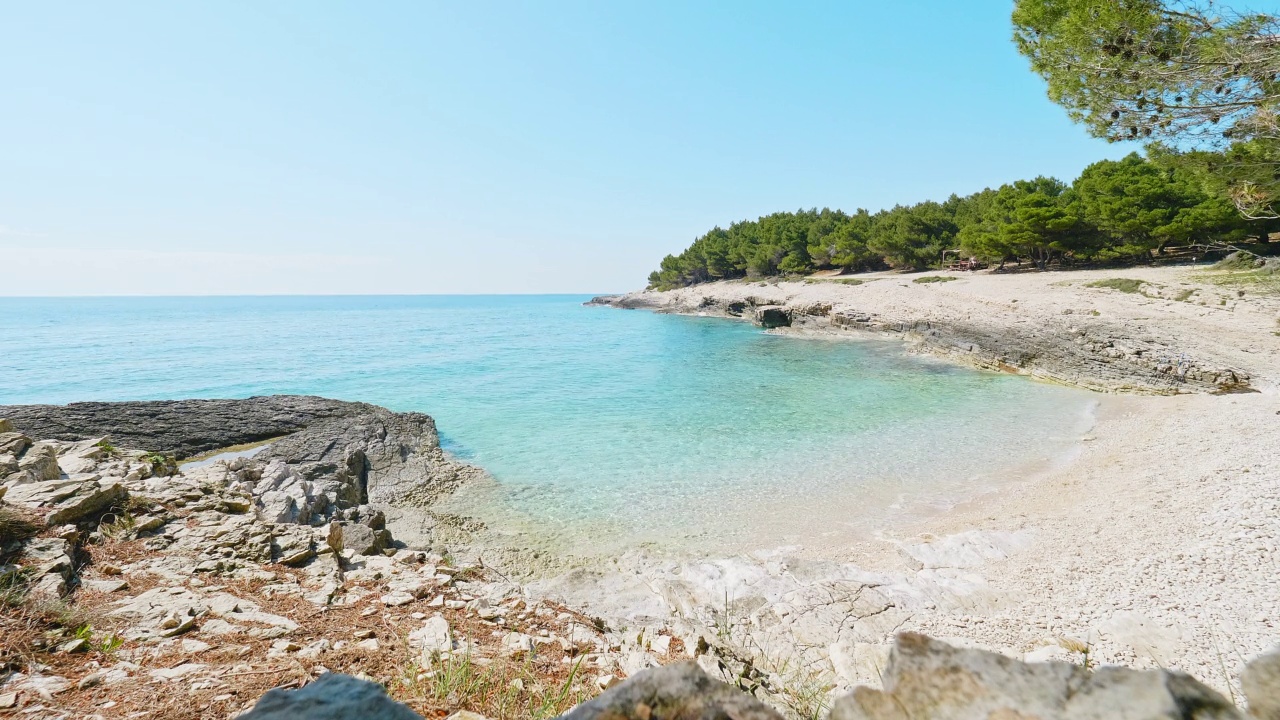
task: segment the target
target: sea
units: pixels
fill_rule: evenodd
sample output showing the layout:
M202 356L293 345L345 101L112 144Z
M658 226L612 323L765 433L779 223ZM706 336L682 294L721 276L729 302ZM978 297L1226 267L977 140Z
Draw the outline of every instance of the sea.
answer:
M0 404L189 398L235 398L281 393L318 395L428 413L436 419L446 451L491 473L485 491L458 494L455 510L488 522L514 522L529 539L598 554L639 546L726 550L760 546L836 543L922 513L941 512L980 493L996 492L1068 456L1090 424L1090 394L1017 376L979 371L909 354L900 342L774 333L737 321L588 306L581 295L467 296L0 298Z

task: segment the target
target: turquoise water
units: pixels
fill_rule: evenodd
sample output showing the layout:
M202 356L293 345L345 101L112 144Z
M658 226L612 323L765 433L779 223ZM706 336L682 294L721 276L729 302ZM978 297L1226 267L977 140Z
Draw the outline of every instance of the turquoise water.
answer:
M348 297L0 299L0 404L196 397L238 397L276 393L316 394L433 414L448 450L491 471L498 485L469 509L483 516L498 507L547 533L601 533L626 542L678 537L690 542L804 540L797 527L840 527L915 505L940 505L991 484L1001 472L1048 459L1080 434L1089 398L1084 393L1019 378L967 370L907 355L895 343L778 336L740 322L583 306L580 296Z

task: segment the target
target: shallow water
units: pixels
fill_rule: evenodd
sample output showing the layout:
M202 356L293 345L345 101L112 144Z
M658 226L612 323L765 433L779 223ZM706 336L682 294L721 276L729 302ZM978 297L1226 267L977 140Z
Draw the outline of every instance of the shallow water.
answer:
M497 489L463 499L464 510L487 516L522 519L525 528L605 552L644 541L705 546L801 541L832 527L864 526L869 519L944 504L985 488L1010 468L1044 461L1065 450L1082 431L1089 395L1016 377L973 371L907 355L895 343L778 336L739 322L585 306L578 296L331 297L0 299L0 404L304 393L361 401L434 415L447 450L492 472Z

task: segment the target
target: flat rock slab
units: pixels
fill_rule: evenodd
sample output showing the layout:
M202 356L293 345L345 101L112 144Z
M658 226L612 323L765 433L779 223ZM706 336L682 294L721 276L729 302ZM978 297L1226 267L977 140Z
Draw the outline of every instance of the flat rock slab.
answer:
M6 418L14 429L30 437L75 441L107 435L116 446L142 448L171 455L179 459L230 446L260 441L293 433L321 421L351 417L370 412L374 406L309 396L285 396L281 395L235 400L199 400L120 402L84 402L65 405L24 405L0 406L0 418Z

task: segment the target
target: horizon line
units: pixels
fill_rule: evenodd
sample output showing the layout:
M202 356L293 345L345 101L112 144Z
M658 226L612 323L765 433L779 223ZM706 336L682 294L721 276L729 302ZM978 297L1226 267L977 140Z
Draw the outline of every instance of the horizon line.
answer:
M158 299L199 298L288 298L321 297L347 298L364 297L495 297L597 296L623 294L615 292L554 292L532 293L474 292L460 292L458 293L272 293L250 294L195 294L187 295L165 294L139 294L135 295L121 294L77 295L0 295L0 300L35 299L139 299L154 298Z

